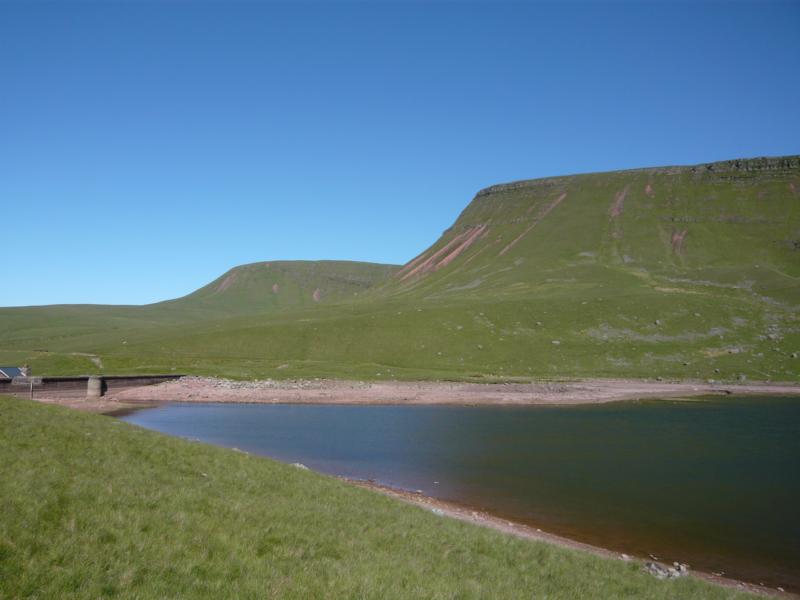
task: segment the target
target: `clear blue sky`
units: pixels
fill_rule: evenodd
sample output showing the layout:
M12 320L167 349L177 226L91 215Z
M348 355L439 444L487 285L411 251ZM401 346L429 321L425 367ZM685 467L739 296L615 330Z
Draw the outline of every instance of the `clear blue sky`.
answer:
M510 180L580 172L800 152L800 3L511 3L262 3L202 2L12 3L0 1L0 200L4 272L0 286L0 306L58 303L144 303L184 295L240 263L279 259L343 259L403 263L433 242L483 186Z

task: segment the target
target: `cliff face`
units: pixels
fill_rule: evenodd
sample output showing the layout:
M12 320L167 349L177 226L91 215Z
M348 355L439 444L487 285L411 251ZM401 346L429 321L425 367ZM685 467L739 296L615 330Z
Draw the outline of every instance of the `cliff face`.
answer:
M631 174L642 173L675 175L681 173L704 174L716 174L730 172L745 172L749 173L766 172L784 172L788 175L795 174L800 170L800 155L777 157L762 157L747 159L737 159L699 164L701 165L653 167L587 175L576 175L544 178L531 180L525 180L493 185L481 190L476 194L475 198L505 192L527 189L546 189L559 185L569 178L618 174Z
M709 163L696 166L689 168L694 172L710 171L714 172L737 171L753 172L770 171L797 171L800 167L800 156L787 156L783 157L763 157L748 159L739 159Z

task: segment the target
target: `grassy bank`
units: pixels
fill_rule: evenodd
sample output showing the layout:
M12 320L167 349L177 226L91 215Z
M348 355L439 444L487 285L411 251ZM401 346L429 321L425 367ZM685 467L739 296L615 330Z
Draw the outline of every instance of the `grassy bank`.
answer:
M124 597L147 598L310 598L389 598L540 597L733 598L741 594L691 578L662 582L640 571L642 566L503 535L494 531L451 520L320 475L242 453L171 438L104 417L0 397L0 598L71 598Z

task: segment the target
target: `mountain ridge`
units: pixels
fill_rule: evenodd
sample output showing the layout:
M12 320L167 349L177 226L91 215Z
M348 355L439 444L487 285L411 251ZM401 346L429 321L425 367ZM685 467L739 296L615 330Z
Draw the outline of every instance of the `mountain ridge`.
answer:
M551 182L559 179L593 175L622 174L641 172L650 172L656 174L674 174L685 172L743 171L747 172L770 171L800 168L800 155L786 155L782 156L765 156L746 158L731 159L694 164L662 166L634 167L627 169L583 172L537 178L516 180L487 186L476 192L475 197L505 191L524 188L528 184L533 184L539 182Z

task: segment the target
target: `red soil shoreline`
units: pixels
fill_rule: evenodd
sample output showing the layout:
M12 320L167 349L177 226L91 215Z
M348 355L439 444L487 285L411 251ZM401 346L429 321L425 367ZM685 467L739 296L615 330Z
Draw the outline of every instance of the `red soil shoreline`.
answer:
M572 549L580 550L604 557L627 561L650 562L649 558L629 555L548 532L530 525L509 520L466 505L440 499L422 494L399 489L367 481L336 477L340 480L352 485L368 489L437 513L441 515L497 530L503 533L526 539L541 541ZM690 575L722 586L760 595L787 598L800 597L794 593L783 591L701 571L691 570Z

